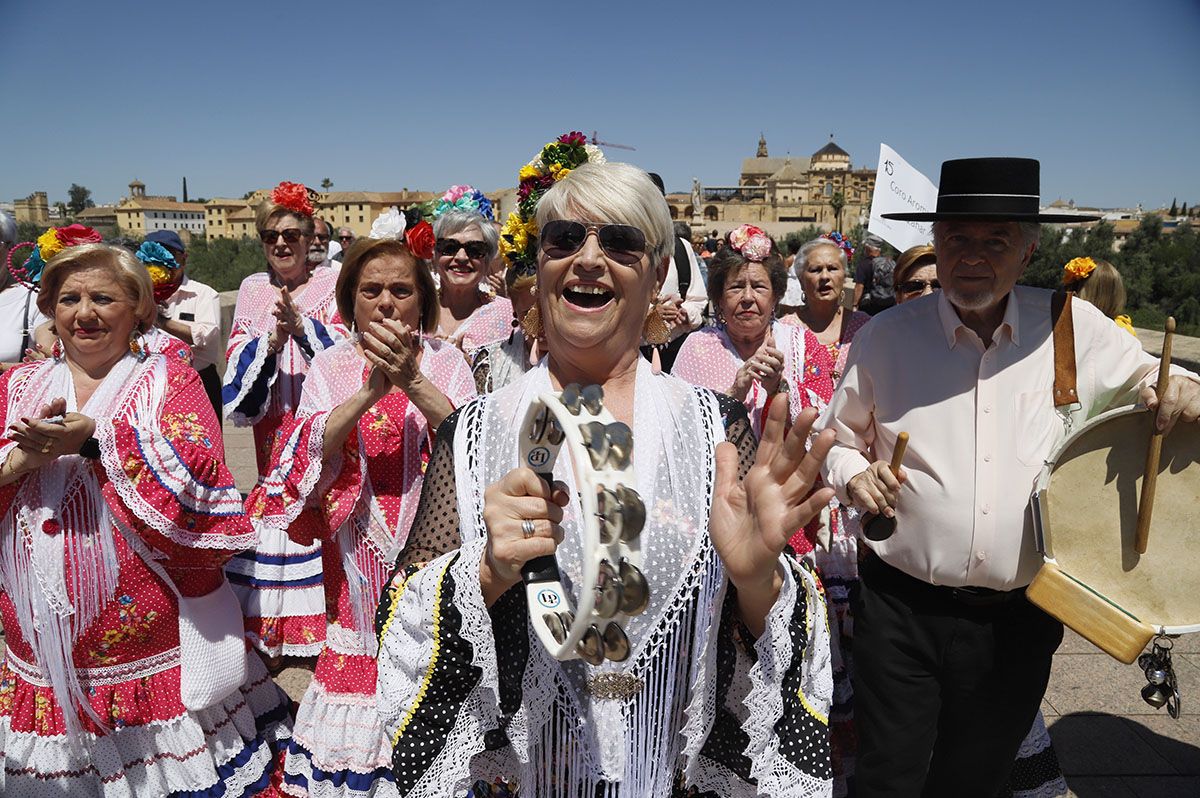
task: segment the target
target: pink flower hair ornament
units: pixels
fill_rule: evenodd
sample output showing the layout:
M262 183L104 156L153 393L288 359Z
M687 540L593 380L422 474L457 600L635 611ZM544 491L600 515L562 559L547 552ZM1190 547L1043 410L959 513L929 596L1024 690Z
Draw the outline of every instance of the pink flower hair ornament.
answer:
M271 194L271 201L275 204L286 209L308 217L314 216L315 212L310 196L312 192L301 183L283 181L274 188Z
M762 263L770 254L772 249L772 243L770 238L762 229L750 224L743 224L736 228L728 234L728 240L731 247L749 261Z

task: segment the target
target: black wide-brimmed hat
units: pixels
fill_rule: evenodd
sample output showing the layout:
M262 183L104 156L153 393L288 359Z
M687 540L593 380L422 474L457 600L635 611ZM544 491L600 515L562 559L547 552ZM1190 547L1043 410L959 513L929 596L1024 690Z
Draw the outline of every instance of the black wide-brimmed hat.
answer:
M1083 214L1040 213L1040 162L1034 159L1018 158L970 158L946 161L942 164L936 212L882 213L883 218L901 221L929 222L943 220L1024 221L1046 223L1058 223L1096 221L1100 216Z

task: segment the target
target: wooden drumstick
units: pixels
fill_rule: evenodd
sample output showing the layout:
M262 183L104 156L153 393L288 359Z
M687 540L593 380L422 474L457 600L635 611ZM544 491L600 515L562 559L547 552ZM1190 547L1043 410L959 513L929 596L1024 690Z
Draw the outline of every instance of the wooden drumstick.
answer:
M1147 552L1148 538L1153 509L1153 504L1160 458L1163 433L1156 428L1150 438L1139 502L1135 541L1135 550L1139 555ZM1175 327L1174 317L1167 317L1164 329L1164 338L1157 383L1155 390L1160 402L1168 385L1172 340Z
M899 477L899 472L904 454L905 454L909 439L909 433L905 432L900 432L897 437L897 441L889 467L894 476Z
M866 513L863 517L862 526L864 534L869 540L878 541L886 540L895 532L895 518L873 513ZM894 476L899 477L899 472L909 439L909 434L905 432L899 432L889 467Z

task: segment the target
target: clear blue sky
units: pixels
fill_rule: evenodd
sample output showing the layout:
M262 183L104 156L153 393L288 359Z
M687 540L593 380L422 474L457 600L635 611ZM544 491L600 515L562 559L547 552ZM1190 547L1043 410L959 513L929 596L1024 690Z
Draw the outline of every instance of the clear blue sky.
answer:
M1006 0L1002 2L679 2L608 0L588 2L261 2L250 0L195 2L9 2L0 3L0 69L7 120L0 158L0 198L7 201L40 189L63 201L72 181L88 186L99 203L117 200L136 175L151 193L178 194L185 174L191 196L233 196L289 178L314 185L329 176L338 190L439 189L466 181L486 190L515 185L517 169L550 137L567 129L598 130L602 139L637 146L636 153L608 152L664 175L669 190L687 190L693 175L710 185L733 183L762 130L774 155L809 155L833 134L857 164L874 167L882 140L935 180L942 159L972 155L1025 155L1042 159L1042 195L1104 206L1200 201L1200 2L1196 0Z

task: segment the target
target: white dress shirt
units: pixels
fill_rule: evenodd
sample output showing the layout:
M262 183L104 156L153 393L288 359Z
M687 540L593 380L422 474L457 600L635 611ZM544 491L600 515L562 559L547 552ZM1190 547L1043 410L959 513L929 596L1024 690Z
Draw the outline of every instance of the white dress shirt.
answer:
M889 460L900 431L911 435L903 464L909 478L898 494L895 535L884 541L866 542L886 563L931 584L1011 589L1028 585L1042 562L1033 538L1029 499L1042 465L1067 435L1067 424L1052 404L1054 378L1050 291L1019 286L1009 295L1002 322L988 347L961 320L941 291L880 313L857 334L842 382L817 426L836 430L837 442L822 471L843 502L849 503L846 484L873 460ZM1137 340L1086 301L1073 300L1073 316L1080 408L1070 413L1073 430L1106 409L1132 404L1141 388L1156 381L1158 360L1141 350ZM1173 366L1172 373L1197 376Z
M697 329L701 325L704 308L708 301L705 282L701 276L696 256L690 243L685 240L688 263L682 267L690 270L690 279L687 296L683 298L682 309L688 318L687 330L672 331L672 339L686 331ZM674 247L672 251L665 279L660 294L666 296L679 294L678 268L674 261Z
M191 326L193 367L198 371L208 366L214 366L221 362L222 354L222 343L220 339L220 302L218 293L211 287L185 276L177 291L159 306L161 312L169 319L180 321Z

